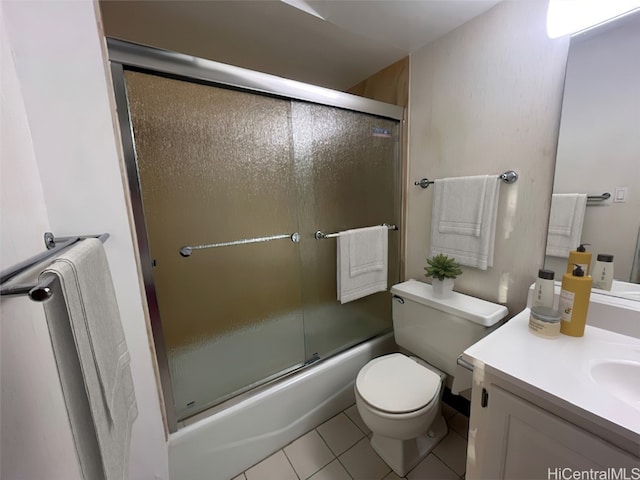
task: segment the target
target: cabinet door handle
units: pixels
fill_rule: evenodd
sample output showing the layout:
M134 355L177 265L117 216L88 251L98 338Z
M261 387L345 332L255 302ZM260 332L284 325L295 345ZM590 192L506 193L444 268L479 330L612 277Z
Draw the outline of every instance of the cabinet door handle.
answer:
M488 400L489 396L487 391L484 387L482 390L481 401L481 406L482 408L486 408L488 405Z

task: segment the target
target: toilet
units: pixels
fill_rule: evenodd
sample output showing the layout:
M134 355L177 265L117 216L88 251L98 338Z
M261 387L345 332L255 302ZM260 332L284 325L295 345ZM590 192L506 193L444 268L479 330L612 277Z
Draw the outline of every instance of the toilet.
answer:
M366 364L358 373L355 384L355 394L357 409L364 422L372 430L371 447L402 478L427 455L447 433L447 427L441 412L441 400L445 382L457 381L455 391L471 387L470 378L462 379L456 358L468 347L483 337L509 313L506 307L456 292L444 299L434 297L432 286L413 279L391 287L393 325L396 344L408 353L394 353L375 358Z

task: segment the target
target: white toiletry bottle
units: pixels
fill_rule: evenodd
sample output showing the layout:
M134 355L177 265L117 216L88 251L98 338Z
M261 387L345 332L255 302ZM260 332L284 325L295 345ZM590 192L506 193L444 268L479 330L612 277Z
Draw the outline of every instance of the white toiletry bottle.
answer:
M611 290L613 278L613 273L614 269L613 264L613 260L614 256L610 254L598 254L597 257L592 274L593 282L593 287L605 290Z
M552 308L554 301L554 270L539 269L538 276L535 285L532 303L532 307L541 306Z

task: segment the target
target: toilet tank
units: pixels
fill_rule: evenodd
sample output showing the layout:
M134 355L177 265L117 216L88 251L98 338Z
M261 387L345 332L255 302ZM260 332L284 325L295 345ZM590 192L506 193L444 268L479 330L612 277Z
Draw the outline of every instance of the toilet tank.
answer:
M414 280L408 281L392 286L393 304L392 309L395 340L397 344L432 365L450 375L455 375L457 357L467 348L482 338L508 314L507 307L453 291L448 298L442 299L434 297L432 285Z

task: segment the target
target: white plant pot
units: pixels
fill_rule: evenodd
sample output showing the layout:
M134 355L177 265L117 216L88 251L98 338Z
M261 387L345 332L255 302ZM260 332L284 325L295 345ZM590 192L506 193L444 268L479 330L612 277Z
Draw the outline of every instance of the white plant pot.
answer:
M433 293L436 298L446 298L450 296L453 290L454 283L454 279L450 278L445 278L444 280L440 280L436 278L433 278L432 283Z

